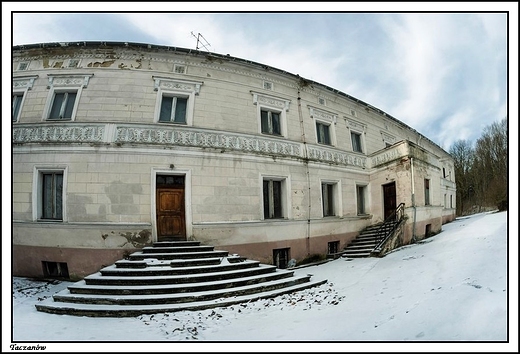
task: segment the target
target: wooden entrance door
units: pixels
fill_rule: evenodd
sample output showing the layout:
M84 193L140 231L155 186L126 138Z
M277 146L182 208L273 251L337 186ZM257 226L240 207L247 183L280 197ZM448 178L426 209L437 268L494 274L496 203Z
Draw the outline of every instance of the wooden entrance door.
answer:
M158 175L156 179L156 205L157 229L158 241L177 241L186 240L185 213L185 199L184 176L160 176Z
M396 202L396 187L395 182L392 182L392 183L384 185L383 186L384 209L384 219L386 220L395 210L397 205Z

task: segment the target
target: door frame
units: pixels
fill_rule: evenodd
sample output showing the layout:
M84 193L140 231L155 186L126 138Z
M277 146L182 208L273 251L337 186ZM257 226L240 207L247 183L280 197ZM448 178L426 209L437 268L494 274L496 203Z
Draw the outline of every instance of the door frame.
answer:
M392 181L388 183L386 183L381 185L382 193L383 208L382 212L383 222L386 218L386 203L385 186L394 185L395 196L395 207L397 207L397 185L396 181Z
M192 236L192 229L191 196L192 192L191 175L191 170L185 170L157 169L152 168L151 173L151 207L150 205L151 213L152 239L153 243L158 241L157 223L156 200L156 194L157 190L156 185L156 179L157 175L161 175L184 176L185 182L184 188L185 210L185 219L186 239L190 240Z

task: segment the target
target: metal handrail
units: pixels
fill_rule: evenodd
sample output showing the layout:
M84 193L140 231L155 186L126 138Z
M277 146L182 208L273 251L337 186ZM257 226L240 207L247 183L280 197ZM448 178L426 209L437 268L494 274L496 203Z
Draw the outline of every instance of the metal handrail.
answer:
M404 217L404 209L405 203L400 203L396 208L384 221L382 225L378 228L376 236L376 246L373 250L377 250L394 232L398 227L400 223ZM389 229L387 223L391 221L398 221Z

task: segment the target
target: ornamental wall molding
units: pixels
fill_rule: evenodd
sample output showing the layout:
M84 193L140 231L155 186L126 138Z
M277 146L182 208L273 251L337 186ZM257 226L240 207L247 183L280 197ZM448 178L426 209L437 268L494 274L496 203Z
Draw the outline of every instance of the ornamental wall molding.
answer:
M371 158L371 167L376 167L380 165L384 164L388 162L393 161L401 157L402 155L395 147L391 149L391 150L383 152Z
M365 133L366 131L367 125L358 121L348 118L347 119L347 127L354 130Z
M338 115L334 113L329 112L322 109L311 106L308 106L310 114L310 117L316 119L323 121L336 124Z
M294 158L303 158L303 145L299 143L246 135L186 128L130 126L111 124L89 125L79 125L75 123L68 125L58 124L39 126L14 126L12 132L12 138L13 144L39 143L105 143L147 145L165 145L191 147L204 149L208 148L237 151L247 153ZM307 156L312 161L346 166L367 167L367 158L335 150L320 147L308 146Z
M116 130L115 143L148 144L152 144L195 147L202 148L210 148L239 151L246 153L253 153L275 155L279 155L289 157L301 157L301 148L300 144L244 135L218 132L211 132L191 129L159 128L132 127L124 126L118 126Z
M380 131L380 132L382 136L383 141L392 144L396 142L396 140L395 136L393 136L383 131Z
M38 75L32 75L34 76L14 77L13 76L12 85L12 90L24 89L31 90L34 84L34 82L38 77Z
M48 84L47 88L49 89L55 87L81 87L85 88L88 86L89 80L95 74L48 74Z
M290 100L285 98L277 97L253 91L250 91L253 96L253 104L255 105L260 104L266 106L274 107L283 110L288 111L289 109Z
M159 89L168 90L177 90L189 92L194 92L197 96L200 92L200 88L203 83L204 82L189 81L171 78L162 77L156 76L151 76L154 80L154 91L158 91Z
M367 160L366 158L338 151L330 150L322 148L312 146L308 146L308 152L307 154L309 159L321 162L332 164L342 165L347 166L354 166L362 168L367 168Z
M22 127L13 127L12 132L12 139L14 144L29 143L100 143L104 141L105 127L104 125L77 125L53 125Z

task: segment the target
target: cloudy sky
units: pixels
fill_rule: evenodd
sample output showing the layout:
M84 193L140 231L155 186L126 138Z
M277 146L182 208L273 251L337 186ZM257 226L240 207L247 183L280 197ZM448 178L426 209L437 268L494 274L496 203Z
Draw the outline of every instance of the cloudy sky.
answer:
M52 42L95 41L135 42L177 47L201 49L266 64L332 87L368 103L399 119L435 142L447 151L456 140L465 139L473 142L483 133L481 129L508 116L508 82L512 90L509 97L517 97L518 70L518 3L449 3L438 9L427 3L382 3L313 3L301 6L294 3L161 3L129 3L124 6L125 13L113 12L122 9L119 4L103 2L103 12L84 12L100 8L92 3L79 3L64 4L38 3L29 6L24 3L1 4L9 13L4 12L3 27L11 21L12 45ZM510 102L509 115L517 118L517 102ZM146 12L158 10L171 12Z

